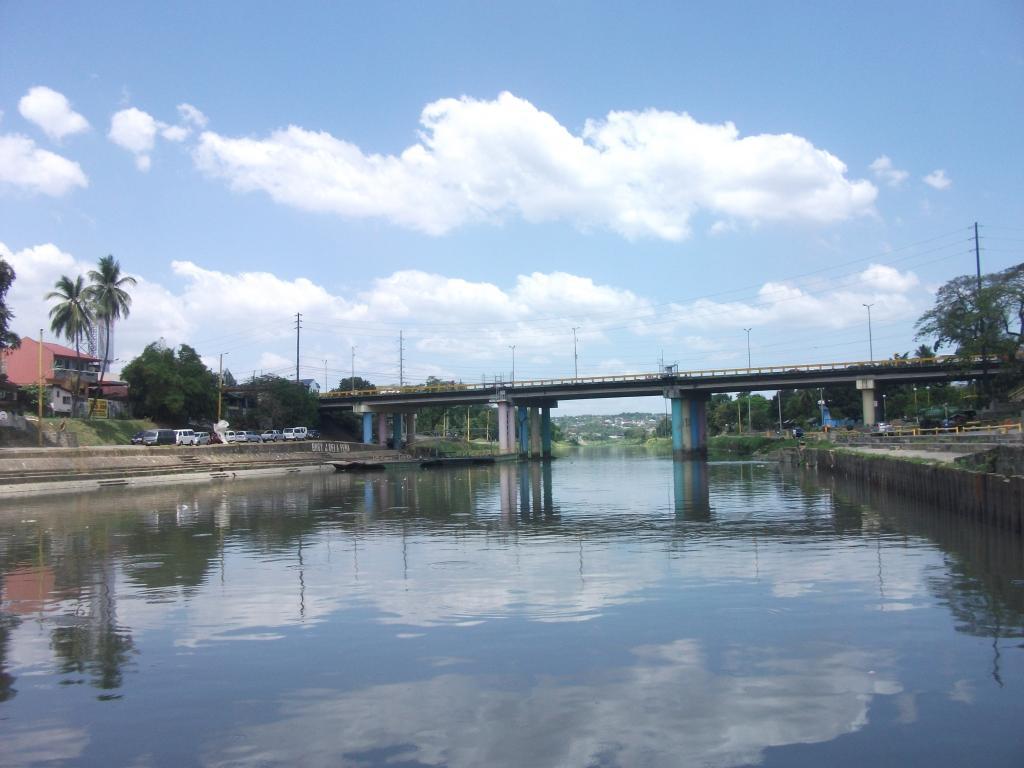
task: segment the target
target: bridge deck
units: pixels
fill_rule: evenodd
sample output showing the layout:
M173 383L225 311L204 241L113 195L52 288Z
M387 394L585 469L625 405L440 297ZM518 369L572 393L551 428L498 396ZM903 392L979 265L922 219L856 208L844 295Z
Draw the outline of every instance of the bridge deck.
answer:
M506 398L525 404L564 400L661 395L673 390L705 393L808 388L854 383L857 379L870 379L886 383L924 383L970 379L994 372L1000 367L1000 360L975 358L968 361L951 355L933 358L826 363L746 368L718 369L685 372L645 373L595 377L567 378L467 384L461 383L385 387L351 392L329 392L320 394L321 408L330 409L401 407L480 404Z

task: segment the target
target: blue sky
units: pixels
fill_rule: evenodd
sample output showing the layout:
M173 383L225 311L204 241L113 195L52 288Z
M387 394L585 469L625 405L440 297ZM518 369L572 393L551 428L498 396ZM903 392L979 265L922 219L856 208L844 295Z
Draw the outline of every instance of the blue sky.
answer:
M346 376L356 347L356 373L382 384L398 380L398 331L405 333L407 379L509 377L514 343L517 378L572 374L572 327L578 327L580 376L653 369L661 356L685 369L745 366L747 326L754 365L867 358L866 303L872 303L876 358L915 347L912 326L941 282L973 269L969 226L981 221L984 269L1001 269L1024 260L1021 135L1024 100L1024 9L1019 2L859 4L497 3L294 3L106 4L0 3L0 252L19 272L11 297L18 331L33 336L46 323L43 296L55 279L112 252L140 282L131 317L118 328L116 354L125 362L156 338L193 344L213 366L220 351L235 374L294 371L293 313L303 312L303 376ZM571 411L617 411L634 403L572 405Z

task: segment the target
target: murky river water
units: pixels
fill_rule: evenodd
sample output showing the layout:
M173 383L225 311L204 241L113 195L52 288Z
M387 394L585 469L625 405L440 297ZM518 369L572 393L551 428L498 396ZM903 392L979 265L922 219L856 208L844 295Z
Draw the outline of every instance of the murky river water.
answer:
M610 453L560 459L547 468L514 465L355 476L305 476L0 502L0 765L183 766L297 765L310 766L1024 766L1024 549L1021 538L851 487L758 464L675 465L666 459Z

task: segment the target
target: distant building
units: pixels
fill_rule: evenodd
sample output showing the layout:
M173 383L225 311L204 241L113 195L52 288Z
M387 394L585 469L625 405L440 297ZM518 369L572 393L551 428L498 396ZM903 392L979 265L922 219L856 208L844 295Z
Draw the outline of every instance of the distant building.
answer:
M308 389L311 392L315 394L319 394L320 390L319 384L316 380L311 378L305 379L300 379L300 383Z

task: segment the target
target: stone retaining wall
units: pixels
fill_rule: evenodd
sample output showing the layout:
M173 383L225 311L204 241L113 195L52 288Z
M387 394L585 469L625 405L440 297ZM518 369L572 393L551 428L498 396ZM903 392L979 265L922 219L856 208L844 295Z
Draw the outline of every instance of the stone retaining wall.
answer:
M175 468L187 466L202 470L240 465L269 464L281 462L292 463L320 463L332 457L340 458L394 453L373 445L335 441L297 441L288 443L198 446L107 446L72 448L14 448L0 450L0 479L17 474L34 475L52 474L85 475L101 472L110 474L120 470L131 472L146 469Z
M866 455L838 449L802 448L784 450L782 459L789 463L802 465L859 482L961 514L973 519L984 520L1019 533L1024 532L1024 477L972 471L949 465L924 464L901 459Z

